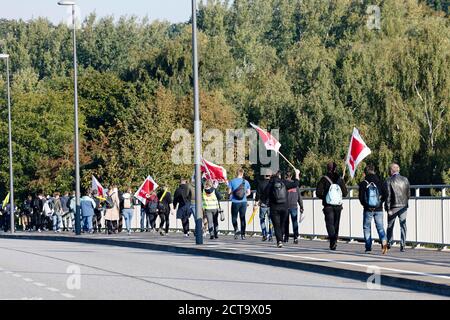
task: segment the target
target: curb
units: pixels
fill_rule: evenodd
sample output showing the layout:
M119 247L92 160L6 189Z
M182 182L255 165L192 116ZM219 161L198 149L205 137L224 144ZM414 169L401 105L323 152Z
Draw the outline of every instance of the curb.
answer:
M167 252L201 256L223 259L242 261L279 267L341 277L366 282L368 278L371 274L361 271L349 270L331 266L326 266L300 261L290 261L241 253L227 252L205 249L181 247L169 245L108 239L80 238L61 236L41 235L43 236L23 235L8 235L2 234L0 239L11 239L30 240L53 241L106 245ZM448 285L400 277L381 275L381 285L411 290L426 293L450 297L450 286Z

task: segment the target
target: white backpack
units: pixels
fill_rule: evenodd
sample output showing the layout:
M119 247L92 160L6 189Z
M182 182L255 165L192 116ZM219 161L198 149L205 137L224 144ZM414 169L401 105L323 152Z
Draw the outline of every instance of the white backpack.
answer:
M329 181L331 185L327 194L325 200L327 204L335 206L339 206L343 204L342 190L338 184L334 184L331 179L327 176L324 177Z

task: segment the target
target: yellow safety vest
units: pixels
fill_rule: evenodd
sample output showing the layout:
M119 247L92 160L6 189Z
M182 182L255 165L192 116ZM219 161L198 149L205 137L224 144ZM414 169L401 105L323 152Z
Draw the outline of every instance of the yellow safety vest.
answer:
M203 190L203 197L202 195L203 201L203 209L206 210L215 210L219 209L219 206L217 198L215 192L212 192L212 193L208 195L205 190L204 192Z

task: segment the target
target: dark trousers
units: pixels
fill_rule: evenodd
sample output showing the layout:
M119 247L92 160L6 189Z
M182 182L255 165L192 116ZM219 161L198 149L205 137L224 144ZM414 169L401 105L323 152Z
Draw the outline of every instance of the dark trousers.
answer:
M270 213L272 221L274 228L277 243L282 241L283 239L283 233L288 215L287 209L273 208L272 206L270 209Z
M93 217L93 225L94 231L102 232L101 231L101 227L102 229L101 222L102 216L100 211L96 211L94 216Z
M184 217L180 220L182 221L182 225L184 234L188 234L189 230L189 217Z
M165 233L168 233L169 229L169 212L165 213L159 213L160 221L159 230L160 232L163 231L164 223L165 225L165 230L164 228Z
M234 229L235 233L237 233L238 229L238 223L237 218L239 213L241 228L241 235L245 234L246 227L246 223L245 218L247 207L247 202L237 203L232 202L232 208L231 206L232 217L232 222Z
M297 239L299 235L298 226L298 209L296 208L291 208L293 209L288 209L288 213L287 217L285 221L284 235L284 240L287 241L289 237L289 226L290 222L289 220L289 216L291 217L292 225L293 225L294 239Z
M329 238L330 243L330 247L332 247L336 245L339 235L339 227L342 208L342 206L326 206L328 207L324 207L323 212L324 214L327 231Z
M393 242L393 232L396 218L398 217L400 225L401 237L401 246L404 247L406 242L407 227L406 223L407 213L407 208L402 208L401 210L392 215L388 215L387 237L387 241L391 246Z
M157 213L154 213L146 212L147 222L147 228L149 225L150 229L155 229L156 225L156 223Z
M32 216L32 227L36 229L35 230L41 229L41 214L38 212L34 212Z
M111 220L107 220L105 221L108 233L108 234L112 233L112 232L117 230L117 222L116 220L112 221Z

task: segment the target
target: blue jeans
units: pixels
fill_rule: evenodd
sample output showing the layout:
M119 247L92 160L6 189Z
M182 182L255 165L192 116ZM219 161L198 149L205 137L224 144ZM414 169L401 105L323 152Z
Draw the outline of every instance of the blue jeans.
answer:
M363 229L364 233L365 245L366 250L371 250L372 245L371 228L372 219L374 219L376 227L379 236L379 240L383 242L387 240L383 224L383 211L364 211L363 216Z
M133 216L134 210L132 209L123 209L123 214L125 221L126 228L129 233L131 230L131 221Z
M298 224L298 209L296 208L290 208L292 209L288 209L288 216L286 220L285 229L285 235L288 239L289 233L289 217L290 215L291 219L293 225L294 239L297 239L299 235Z
M145 230L146 224L145 226L145 221L146 213L144 208L142 207L141 207L140 224L141 231ZM147 227L148 225L148 220L147 222Z
M260 210L259 215L262 234L265 238L268 234L270 238L273 234L273 227L272 222L270 216L270 208L268 207L260 207Z
M53 224L53 231L58 231L60 230L60 226L62 219L63 218L59 215L55 214L52 216Z
M83 216L82 219L82 230L86 232L89 232L93 230L93 216Z

